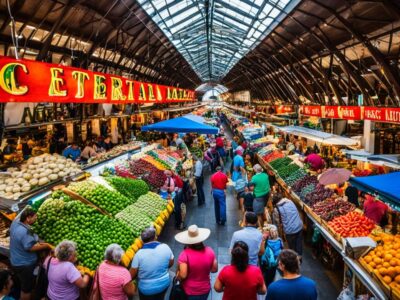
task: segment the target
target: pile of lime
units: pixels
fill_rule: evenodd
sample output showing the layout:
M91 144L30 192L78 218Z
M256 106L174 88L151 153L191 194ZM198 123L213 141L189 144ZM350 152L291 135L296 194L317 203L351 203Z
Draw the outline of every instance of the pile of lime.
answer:
M104 252L107 246L113 243L118 243L125 251L132 244L136 236L129 226L118 220L103 215L96 210L76 200L71 200L68 196L58 193L44 202L38 210L38 218L33 227L35 232L43 239L52 245L56 245L63 240L71 240L77 243L78 247L77 251L80 264L94 270L104 258Z
M129 198L117 191L114 191L103 186L95 182L88 180L85 181L72 183L68 186L68 188L91 202L95 205L113 215L114 215L129 205L135 202L136 198Z
M125 196L129 198L133 198L136 199L145 194L149 191L149 188L146 182L142 180L138 179L134 179L121 177L117 176L108 176L110 177L106 177L106 179L111 185L113 187L119 192Z

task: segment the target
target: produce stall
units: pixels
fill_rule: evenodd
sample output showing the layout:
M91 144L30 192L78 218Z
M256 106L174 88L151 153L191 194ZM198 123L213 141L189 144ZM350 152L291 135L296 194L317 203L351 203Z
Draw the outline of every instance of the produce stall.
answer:
M345 242L346 238L357 237L370 237L378 241L380 236L384 231L363 215L361 211L355 208L354 205L335 195L332 190L320 184L316 175L311 175L305 170L298 165L289 157L280 151L272 149L268 151L262 149L257 155L258 161L270 175L274 175L276 180L288 198L293 200L303 213L303 217L311 221L313 225L332 246L339 253L345 264L345 278L348 270L352 273L352 278L349 282L356 293L366 293L365 289L356 290L357 282L362 284L362 286L368 290L370 295L374 295L378 299L400 299L396 294L398 292L397 279L397 273L393 272L390 273L390 281L386 276L386 279L375 276L372 270L363 264L363 258L360 259L350 256ZM388 235L397 240L398 238L388 234ZM387 285L384 280L393 284ZM391 264L397 264L397 260ZM386 274L384 269L382 274Z

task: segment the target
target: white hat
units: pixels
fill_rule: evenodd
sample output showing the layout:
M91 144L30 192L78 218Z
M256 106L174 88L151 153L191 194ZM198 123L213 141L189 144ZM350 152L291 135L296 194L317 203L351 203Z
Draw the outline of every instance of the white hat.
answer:
M202 242L206 240L210 235L210 229L204 228L200 228L199 229L197 225L192 225L188 227L188 230L179 233L175 235L175 240L179 242L180 243L187 245L197 244Z

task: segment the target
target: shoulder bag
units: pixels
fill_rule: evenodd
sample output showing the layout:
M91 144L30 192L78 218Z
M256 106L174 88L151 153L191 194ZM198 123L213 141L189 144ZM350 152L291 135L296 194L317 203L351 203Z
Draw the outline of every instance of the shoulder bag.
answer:
M169 300L187 300L187 296L182 286L182 282L179 281L177 275L175 275L172 282L172 286L169 298ZM188 264L187 272L189 272L189 257L187 254L187 266Z
M46 268L44 268L44 264L41 265L37 279L37 283L35 295L34 299L37 300L46 297L49 282L48 281L48 274L52 257L50 256L46 266Z
M99 282L99 270L100 266L99 266L96 271L95 274L89 297L89 300L102 300L101 292Z

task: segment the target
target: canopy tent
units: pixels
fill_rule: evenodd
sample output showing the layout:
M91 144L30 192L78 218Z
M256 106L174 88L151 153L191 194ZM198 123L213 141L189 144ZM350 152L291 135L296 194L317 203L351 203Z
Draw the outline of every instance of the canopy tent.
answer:
M188 115L184 115L183 117L199 123L203 123L202 124L206 123L205 117L204 119L202 116L200 116L192 114L186 114Z
M400 169L400 155L373 155L370 153L366 151L362 150L357 151L347 150L342 150L342 152L349 156L352 159L369 163L380 166L384 166L389 167L395 169Z
M361 190L371 193L378 192L382 199L397 205L400 205L400 185L396 184L396 183L400 182L400 172L395 172L387 174L363 177L351 177L349 182Z
M354 146L358 144L358 141L350 138L345 137L316 130L304 127L296 126L287 126L285 127L279 127L279 130L299 136L319 142L325 145L348 146Z
M141 127L141 131L153 131L173 133L188 133L211 134L217 134L219 130L218 128L197 122L185 117L180 117L172 119L163 121L153 124Z

